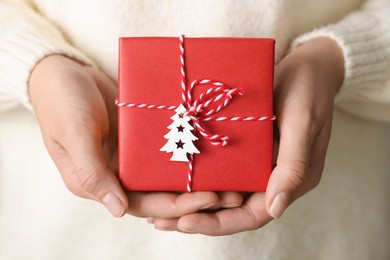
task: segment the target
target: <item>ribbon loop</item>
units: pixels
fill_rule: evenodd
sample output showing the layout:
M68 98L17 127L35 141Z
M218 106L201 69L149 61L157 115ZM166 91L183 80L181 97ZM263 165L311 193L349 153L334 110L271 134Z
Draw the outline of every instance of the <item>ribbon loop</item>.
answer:
M214 135L210 133L204 128L199 119L203 116L209 116L218 112L228 105L231 101L235 95L242 95L245 89L241 88L230 88L221 82L207 79L193 81L190 87L187 92L187 97L185 106L187 110L183 115L188 116L192 119L195 127L203 137L207 139L212 145L219 146L224 146L228 144L229 137L224 135L214 134ZM200 94L198 98L192 101L192 91L196 86L203 85L209 85L208 84L215 85L209 88ZM220 103L217 107L213 108L209 108L211 105Z

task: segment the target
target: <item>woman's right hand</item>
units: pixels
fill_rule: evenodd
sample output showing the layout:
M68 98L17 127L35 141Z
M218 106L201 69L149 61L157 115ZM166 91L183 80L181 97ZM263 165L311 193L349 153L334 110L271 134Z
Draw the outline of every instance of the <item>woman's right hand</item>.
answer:
M59 55L52 55L41 60L32 71L29 82L29 95L36 114L47 149L59 170L64 181L69 190L78 196L95 200L102 203L114 216L120 217L127 213L140 217L165 218L175 218L207 208L240 206L242 202L242 195L231 192L217 194L213 192L196 192L181 194L170 192L124 192L117 177L117 112L114 101L117 96L117 88L110 78L96 68L83 65L69 58Z

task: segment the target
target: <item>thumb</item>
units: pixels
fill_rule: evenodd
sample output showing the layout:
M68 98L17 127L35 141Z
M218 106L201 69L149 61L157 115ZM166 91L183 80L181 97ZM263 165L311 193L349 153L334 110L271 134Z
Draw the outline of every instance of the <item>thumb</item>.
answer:
M271 175L267 188L265 199L266 208L269 215L276 219L280 218L287 207L295 198L297 190L303 185L307 177L309 166L310 157L312 145L313 135L311 131L310 123L306 124L304 122L310 122L310 120L301 120L294 122L288 122L291 118L283 120L283 118L278 118L284 124L280 124L280 142L276 166Z
M128 208L128 202L127 197L121 186L117 177L113 171L109 168L102 142L98 135L92 134L90 129L89 132L81 133L85 131L80 131L75 138L73 138L72 142L68 142L69 145L64 144L64 147L70 158L73 168L73 177L82 193L87 193L87 196L100 202L109 210L111 214L117 217L120 217L124 215Z

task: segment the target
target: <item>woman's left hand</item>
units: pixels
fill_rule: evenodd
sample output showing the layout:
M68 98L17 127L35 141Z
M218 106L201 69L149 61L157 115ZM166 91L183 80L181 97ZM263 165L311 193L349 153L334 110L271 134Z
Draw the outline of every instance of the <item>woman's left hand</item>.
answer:
M222 209L215 212L199 212L172 219L159 218L149 219L157 229L163 227L164 230L177 230L190 233L198 233L215 236L232 234L243 231L258 229L273 219L280 218L286 208L298 198L317 186L320 181L323 170L327 149L331 133L331 128L334 98L342 82L344 75L344 62L341 50L335 41L328 38L316 38L301 45L285 57L275 68L275 112L277 116L276 165L269 181L266 193L252 193L241 207Z

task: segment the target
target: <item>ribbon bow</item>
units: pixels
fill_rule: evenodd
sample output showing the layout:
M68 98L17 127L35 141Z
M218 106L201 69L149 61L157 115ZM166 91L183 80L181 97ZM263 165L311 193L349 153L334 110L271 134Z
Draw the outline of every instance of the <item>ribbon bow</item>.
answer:
M214 135L211 134L202 126L201 121L218 121L218 119L223 119L223 117L214 118L208 117L211 115L218 112L229 104L232 99L234 95L242 95L245 89L241 88L235 88L231 89L222 83L217 81L207 80L209 79L199 80L193 81L189 88L186 91L185 100L187 111L182 115L189 116L194 124L199 133L205 138L213 145L218 146L224 146L229 142L229 137L225 135L214 134ZM192 101L192 91L195 86L206 84L211 84L215 86L208 89L202 93L200 95L196 100ZM215 108L209 108L209 106L214 104L218 102L221 103Z

